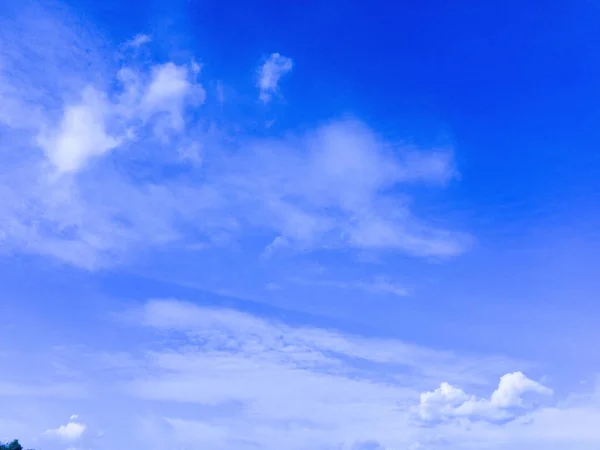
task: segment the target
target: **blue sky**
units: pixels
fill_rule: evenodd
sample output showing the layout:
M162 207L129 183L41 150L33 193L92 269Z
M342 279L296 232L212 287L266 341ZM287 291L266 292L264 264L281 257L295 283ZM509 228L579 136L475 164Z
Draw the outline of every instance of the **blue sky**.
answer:
M0 1L0 246L0 440L18 439L35 449L289 449L293 450L598 449L600 442L598 295L600 169L599 6L583 0L550 4L514 2L313 2L169 1Z

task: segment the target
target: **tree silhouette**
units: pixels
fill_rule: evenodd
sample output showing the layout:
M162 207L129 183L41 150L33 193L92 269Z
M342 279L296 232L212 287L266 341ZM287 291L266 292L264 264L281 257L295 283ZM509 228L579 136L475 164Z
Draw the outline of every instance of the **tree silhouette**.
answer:
M12 442L4 444L0 443L0 450L23 450L23 448L20 444L18 440L14 439Z

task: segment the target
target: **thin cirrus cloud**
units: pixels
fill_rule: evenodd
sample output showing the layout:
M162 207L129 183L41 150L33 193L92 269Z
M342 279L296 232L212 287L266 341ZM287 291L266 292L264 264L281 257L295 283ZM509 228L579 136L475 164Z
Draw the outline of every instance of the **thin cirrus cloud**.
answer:
M307 279L295 277L289 280L291 283L309 286L318 286L337 289L363 291L368 293L393 295L399 297L407 297L411 292L404 286L385 277L380 276L368 281L347 281L323 279ZM281 285L270 283L265 287L269 290L275 290L282 289Z

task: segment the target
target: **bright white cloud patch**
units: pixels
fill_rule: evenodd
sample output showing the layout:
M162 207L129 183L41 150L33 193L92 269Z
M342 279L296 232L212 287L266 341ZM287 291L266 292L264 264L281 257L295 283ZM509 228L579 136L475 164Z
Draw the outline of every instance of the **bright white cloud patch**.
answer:
M91 88L85 90L80 103L66 106L63 117L57 130L48 131L44 130L38 139L41 146L47 154L48 158L60 172L75 172L81 169L89 159L95 156L100 156L118 146L120 142L119 138L107 134L106 125L106 117L110 108L103 94Z
M492 394L490 399L481 399L472 395L468 395L463 391L447 383L443 383L434 391L421 394L419 413L424 420L437 420L456 417L469 417L495 420L511 418L516 414L515 408L523 406L522 394L535 393L545 395L552 395L552 390L535 381L528 379L522 372L514 372L502 376L498 387Z
M63 440L70 441L75 441L81 438L85 432L87 428L87 426L81 423L75 421L77 418L77 416L72 416L70 420L66 425L62 425L55 429L50 429L45 432L45 435L50 436L56 437Z
M258 85L260 92L259 98L264 103L268 103L272 98L273 94L277 92L280 78L292 70L293 62L291 58L281 55L278 53L273 53L260 68L258 75L259 76Z

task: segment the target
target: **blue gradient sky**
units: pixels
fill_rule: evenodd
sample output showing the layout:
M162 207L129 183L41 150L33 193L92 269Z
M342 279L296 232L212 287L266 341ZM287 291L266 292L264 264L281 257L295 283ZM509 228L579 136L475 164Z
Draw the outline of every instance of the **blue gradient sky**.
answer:
M531 449L595 449L599 447L600 394L595 382L600 369L598 319L600 226L600 75L598 5L587 1L557 2L351 2L133 1L0 2L0 365L0 441L15 438L38 450L131 448L182 449Z

